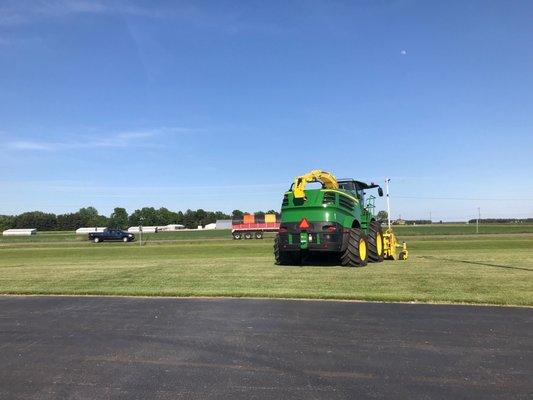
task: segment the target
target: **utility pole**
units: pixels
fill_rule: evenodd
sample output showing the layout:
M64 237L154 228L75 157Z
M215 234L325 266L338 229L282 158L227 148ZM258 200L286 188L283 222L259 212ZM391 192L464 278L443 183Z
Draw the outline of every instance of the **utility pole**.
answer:
M390 180L391 179L387 178L385 180L386 193L387 209L387 215L388 229L392 228L391 227L390 212L390 208L389 189L389 184Z
M478 213L477 219L476 222L476 234L479 234L479 228L480 212L480 207L477 207Z
M140 225L139 228L140 239L139 244L140 242L140 248L142 245L142 222L144 218L142 217L140 217L139 220Z
M429 211L429 219L431 225L432 222L432 211Z

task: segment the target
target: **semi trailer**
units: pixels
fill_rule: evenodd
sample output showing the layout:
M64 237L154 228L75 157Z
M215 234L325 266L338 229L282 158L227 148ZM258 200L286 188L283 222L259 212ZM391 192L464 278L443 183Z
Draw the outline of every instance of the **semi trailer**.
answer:
M234 219L232 222L232 235L235 240L246 239L262 239L265 232L278 232L280 224L277 220L276 214L265 214L264 218L257 218L252 214L245 214L242 219Z

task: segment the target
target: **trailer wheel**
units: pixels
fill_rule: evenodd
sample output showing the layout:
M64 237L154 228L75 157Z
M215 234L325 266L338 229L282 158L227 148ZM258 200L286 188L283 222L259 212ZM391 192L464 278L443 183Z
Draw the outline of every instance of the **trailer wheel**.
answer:
M274 251L275 263L278 265L301 265L301 257L300 252L292 252L282 251L280 248L279 239L279 235L277 234L274 241Z
M255 232L255 238L258 239L262 239L263 237L263 232L259 231Z
M96 236L93 240L94 243L99 243L100 241L101 240L97 237Z
M244 238L248 240L253 238L253 236L251 232L245 232L244 234Z
M343 266L358 267L363 267L367 265L368 259L368 251L367 240L364 234L361 229L356 228L352 228L349 232L348 242L345 251L341 255L341 262Z
M242 235L241 232L233 232L232 234L234 239L237 240L238 240L242 239Z
M367 240L368 242L368 258L370 262L382 262L384 257L384 250L383 235L380 223L376 221L372 221L369 227Z

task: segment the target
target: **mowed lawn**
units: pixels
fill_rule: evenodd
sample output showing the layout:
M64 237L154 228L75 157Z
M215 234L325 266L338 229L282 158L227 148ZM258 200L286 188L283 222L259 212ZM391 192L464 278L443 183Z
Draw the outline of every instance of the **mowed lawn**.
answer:
M273 261L271 236L263 240L237 241L230 239L229 232L183 232L153 235L147 235L147 245L115 243L91 244L70 234L43 234L34 238L0 239L0 294L60 294L182 296L238 296L374 300L395 301L449 302L519 305L533 305L533 235L512 229L512 234L468 235L463 232L455 235L432 227L430 232L423 234L419 231L402 236L409 244L411 256L408 261L387 261L362 268L349 268L319 265L298 267L276 266Z

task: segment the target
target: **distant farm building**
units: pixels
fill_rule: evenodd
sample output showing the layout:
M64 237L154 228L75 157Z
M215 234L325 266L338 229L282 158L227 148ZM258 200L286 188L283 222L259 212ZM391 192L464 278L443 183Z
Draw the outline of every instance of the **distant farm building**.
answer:
M128 228L128 232L133 233L137 233L141 232L141 227L143 233L155 233L159 232L159 227L155 226L146 226L138 227L140 226L136 226Z
M166 225L163 230L168 231L175 231L180 230L185 228L185 226L180 224L168 224L170 225Z
M37 233L37 229L33 228L29 229L10 229L3 231L3 236L29 236L36 235Z
M216 229L231 229L232 227L232 220L217 220L215 224L216 224Z
M81 227L83 228L79 228L75 231L76 235L84 235L93 232L102 232L107 228L103 227L92 227L86 228L88 227Z
M217 229L216 228L216 223L211 223L206 225L205 224L204 229L209 230Z
M158 226L158 231L177 231L185 228L185 226L180 224L171 224L163 226ZM144 227L143 228L144 230Z

